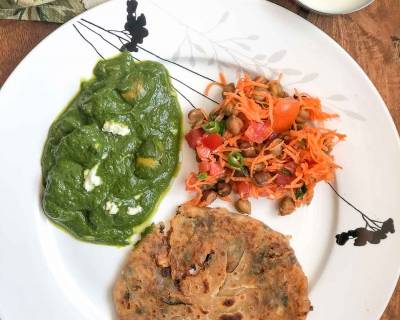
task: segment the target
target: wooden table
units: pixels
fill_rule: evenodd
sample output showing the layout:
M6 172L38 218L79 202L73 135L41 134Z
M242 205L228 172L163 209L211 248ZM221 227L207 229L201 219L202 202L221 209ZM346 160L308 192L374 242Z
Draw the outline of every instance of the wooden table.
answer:
M285 7L305 18L326 32L348 51L367 73L383 97L399 131L400 128L400 0L378 0L366 9L349 15L339 16L323 16L308 12L289 0L271 0ZM0 24L0 84L1 86L18 63L42 38L59 26L55 24L39 22L6 21L2 20ZM391 299L381 320L395 320L400 319L400 281Z

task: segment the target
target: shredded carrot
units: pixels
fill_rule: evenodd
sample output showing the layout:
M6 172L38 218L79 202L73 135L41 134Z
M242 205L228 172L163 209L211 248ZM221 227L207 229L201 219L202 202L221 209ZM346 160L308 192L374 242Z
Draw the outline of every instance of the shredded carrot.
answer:
M204 94L208 96L212 87L217 86L223 87L221 86L223 86L222 83L216 82L212 82L210 83L209 83L206 87L204 91Z
M217 175L200 176L192 171L186 180L186 189L197 194L189 203L202 206L208 205L207 200L203 195L203 190L215 187L219 180L232 185L234 190L242 196L261 197L278 200L284 197L290 197L296 207L310 203L313 197L315 185L321 181L332 181L335 175L335 171L341 167L337 165L331 152L337 143L345 139L345 135L338 133L323 126L325 120L337 117L339 115L323 112L320 99L295 90L293 98L300 107L296 120L289 124L287 131L273 133L262 142L257 140L253 141L247 130L253 122L267 126L274 122L272 108L287 95L283 90L280 84L281 76L276 80L269 80L260 76L254 79L244 73L237 82L234 92L223 92L223 100L217 108L213 110L213 116L223 120L229 116L224 113L225 106L233 107L234 115L242 120L242 128L239 133L232 134L228 127L223 136L223 142L211 152L210 156L205 161L218 166ZM206 87L205 94L209 94L213 86L225 87L227 83L225 76L221 73L218 82L212 82ZM242 168L235 167L230 161L230 154L243 153ZM257 154L248 157L243 148L243 142L255 149ZM264 182L260 185L256 180L257 172L264 172ZM285 122L285 113L279 114L274 109L274 116ZM218 197L225 201L233 201L235 197L231 195ZM205 121L208 121L208 115L204 114ZM249 189L239 190L241 186ZM250 130L253 134L258 132ZM302 116L301 121L297 119Z
M206 87L204 93L205 95L209 95L209 93L212 87L217 86L224 88L223 87L227 85L226 79L223 73L220 73L219 76L220 80L219 82L217 81L210 82Z
M219 74L220 81L223 86L225 86L227 83L225 76L221 71Z

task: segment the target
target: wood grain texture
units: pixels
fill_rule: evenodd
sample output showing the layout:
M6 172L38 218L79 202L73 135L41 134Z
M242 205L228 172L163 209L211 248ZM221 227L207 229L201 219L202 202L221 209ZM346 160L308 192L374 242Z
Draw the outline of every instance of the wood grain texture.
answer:
M399 0L378 0L366 9L349 15L335 16L327 16L311 13L301 8L291 0L272 0L276 3L283 6L305 18L323 30L347 50L366 72L381 94L387 105L398 129L400 129L400 5ZM56 24L34 22L8 21L2 20L0 24L0 85L2 85L10 73L28 52L43 38L49 33L57 28ZM380 320L400 320L400 281L391 300Z
M59 26L56 24L40 22L22 21L4 20L0 20L0 86L1 86L16 66L36 45L36 44L52 31Z

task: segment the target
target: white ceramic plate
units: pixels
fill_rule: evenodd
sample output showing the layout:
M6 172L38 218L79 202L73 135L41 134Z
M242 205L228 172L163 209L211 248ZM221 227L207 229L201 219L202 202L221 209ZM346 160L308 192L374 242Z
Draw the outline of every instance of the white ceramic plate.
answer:
M112 319L111 287L130 248L121 249L79 242L52 225L43 215L40 205L40 156L49 126L79 88L80 79L90 77L92 69L99 57L93 49L77 32L74 26L105 56L115 55L117 50L103 39L121 46L116 38L93 26L104 39L79 23L86 19L108 29L123 30L126 19L126 1L114 0L87 12L61 27L35 48L13 73L0 92L0 316L1 320L50 319L64 320L79 319ZM331 121L330 125L347 134L349 139L337 147L335 154L343 169L338 173L336 187L339 193L374 219L383 221L392 217L396 227L399 220L398 193L400 189L400 150L397 132L381 97L363 72L344 50L322 32L301 18L277 6L261 0L246 0L158 1L148 0L139 2L138 13L145 13L149 34L142 47L215 79L220 67L233 80L239 65L246 70L269 75L283 73L283 82L287 88L297 88L321 97L326 109L340 114L340 120ZM349 319L358 320L379 319L392 293L399 273L400 259L400 233L391 234L378 245L353 246L352 241L341 247L335 243L335 234L364 225L361 215L337 197L327 184L322 183L317 187L312 204L287 217L277 217L275 203L264 199L253 202L255 216L279 231L293 236L292 244L309 279L310 295L314 308L308 319ZM170 192L164 199L155 217L156 221L167 219L173 214L177 205L188 199L184 189L184 178L194 164L194 155L183 144L183 164ZM207 81L173 64L165 62L172 75L202 92ZM196 105L211 109L214 104L175 81L175 86ZM140 49L135 55L141 59L155 59L152 55ZM189 104L181 98L182 109L189 110Z

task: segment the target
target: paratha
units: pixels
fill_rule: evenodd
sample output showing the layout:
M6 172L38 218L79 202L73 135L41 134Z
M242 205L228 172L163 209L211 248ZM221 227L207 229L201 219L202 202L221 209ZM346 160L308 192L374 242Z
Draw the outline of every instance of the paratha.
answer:
M186 205L179 208L177 214L171 221L170 229L167 233L163 225L157 225L135 246L114 287L114 302L119 320L193 319L244 320L244 319L295 320L305 319L310 309L307 280L286 237L253 218L233 213L221 208L202 208Z

